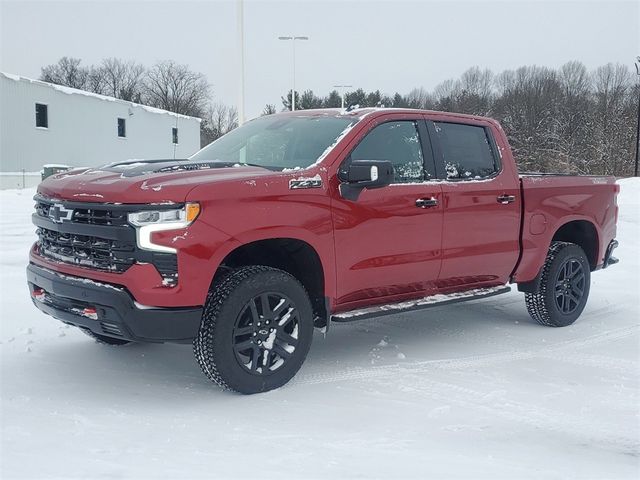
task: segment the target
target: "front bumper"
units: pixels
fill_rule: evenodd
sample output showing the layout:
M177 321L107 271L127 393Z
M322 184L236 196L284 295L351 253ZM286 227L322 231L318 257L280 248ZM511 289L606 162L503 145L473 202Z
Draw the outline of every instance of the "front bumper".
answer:
M177 307L167 308L147 307L137 304L127 290L120 286L57 273L30 262L27 268L27 278L31 296L36 307L45 313L65 323L89 330L97 334L139 342L163 342L186 343L191 342L198 332L202 314L202 307Z

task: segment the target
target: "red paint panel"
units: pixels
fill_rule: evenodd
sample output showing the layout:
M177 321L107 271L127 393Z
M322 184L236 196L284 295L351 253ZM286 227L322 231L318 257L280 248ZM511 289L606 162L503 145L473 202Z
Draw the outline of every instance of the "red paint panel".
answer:
M519 250L520 209L521 205L519 189L514 179L504 173L491 180L474 182L444 182L442 186L444 199L443 252L443 260L440 281L449 286L453 284L465 285L478 283L501 284L506 283L518 260ZM508 204L499 204L497 197L504 194L516 196L516 201Z
M421 185L395 185L380 189L363 191L356 202L335 198L333 205L336 253L336 270L338 277L338 292L337 303L348 303L406 294L422 294L434 291L441 263L441 243L442 207L426 209L419 208L414 204L418 198L433 197L442 202L439 184L428 184Z

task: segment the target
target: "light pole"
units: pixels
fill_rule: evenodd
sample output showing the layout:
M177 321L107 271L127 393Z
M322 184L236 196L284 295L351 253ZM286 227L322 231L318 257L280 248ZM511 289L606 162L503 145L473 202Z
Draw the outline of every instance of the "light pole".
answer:
M292 95L292 111L295 111L295 81L296 77L295 58L296 58L295 53L295 46L296 40L309 40L309 36L279 36L278 39L287 41L290 40L292 41L293 65L293 72Z
M243 6L243 0L238 0L237 7L237 28L239 48L239 88L238 111L238 123L240 127L244 122L245 80L244 49L244 29Z
M346 88L352 88L352 85L333 85L333 88L337 88L341 89L341 108L344 109L345 107L345 98Z
M635 159L634 176L638 177L639 173L639 167L640 145L640 87L639 90L638 106L637 119L637 123L636 152ZM636 59L635 66L638 78L640 84L640 56L637 56Z

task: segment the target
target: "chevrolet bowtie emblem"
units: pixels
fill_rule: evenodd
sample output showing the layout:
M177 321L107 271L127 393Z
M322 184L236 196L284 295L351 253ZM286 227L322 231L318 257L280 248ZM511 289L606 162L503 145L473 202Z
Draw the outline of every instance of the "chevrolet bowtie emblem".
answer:
M67 221L71 221L73 214L74 210L65 208L62 204L52 204L49 210L49 217L53 222L57 223L61 223Z

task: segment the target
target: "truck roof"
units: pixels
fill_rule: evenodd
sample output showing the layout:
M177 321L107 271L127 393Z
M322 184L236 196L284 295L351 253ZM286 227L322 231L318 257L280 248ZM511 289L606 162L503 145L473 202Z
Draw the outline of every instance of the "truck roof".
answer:
M492 118L475 115L423 109L401 108L373 107L365 107L363 108L354 108L350 110L346 109L336 108L307 109L303 110L287 111L275 114L285 116L333 116L340 117L344 116L358 118L362 118L374 115L379 115L393 113L416 113L453 118L457 118L461 120L487 120L498 123Z

